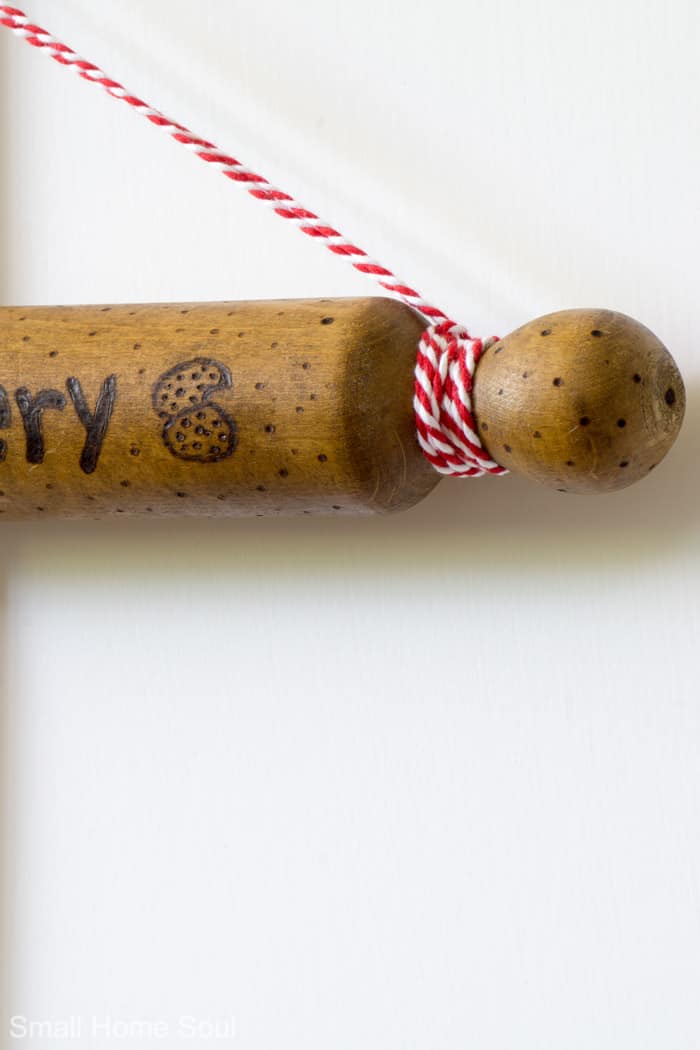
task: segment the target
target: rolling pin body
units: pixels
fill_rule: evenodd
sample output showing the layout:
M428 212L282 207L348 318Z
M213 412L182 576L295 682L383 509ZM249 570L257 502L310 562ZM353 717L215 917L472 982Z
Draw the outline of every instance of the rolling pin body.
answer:
M412 406L413 370L422 323L410 309L385 298L170 305L6 308L0 309L0 512L7 518L42 515L72 517L138 514L262 515L286 513L371 514L407 508L427 494L440 479L417 447Z

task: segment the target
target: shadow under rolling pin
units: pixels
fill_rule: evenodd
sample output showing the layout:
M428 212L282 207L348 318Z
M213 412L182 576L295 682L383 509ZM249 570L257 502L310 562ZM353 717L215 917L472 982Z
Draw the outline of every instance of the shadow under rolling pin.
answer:
M0 513L7 519L31 516L96 517L114 514L271 515L278 514L373 514L408 508L430 492L441 478L418 447L412 403L416 349L425 323L408 307L386 298L168 305L0 308ZM568 310L537 319L491 346L482 356L475 375L473 403L480 436L489 454L506 468L567 492L600 492L620 488L645 475L666 454L678 432L684 412L684 385L671 355L649 330L624 315L605 310Z

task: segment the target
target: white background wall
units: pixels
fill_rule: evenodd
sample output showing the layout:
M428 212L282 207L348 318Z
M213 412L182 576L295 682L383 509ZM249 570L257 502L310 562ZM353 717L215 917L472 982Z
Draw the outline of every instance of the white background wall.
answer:
M637 316L667 342L687 377L689 410L681 440L664 464L638 487L607 498L562 497L513 478L444 483L426 503L402 517L377 521L124 522L3 526L0 542L2 597L2 1041L10 1047L9 1018L83 1020L82 1047L105 1047L118 1040L89 1034L91 1022L162 1021L171 1031L158 1045L180 1047L179 1018L236 1019L235 1044L246 1050L464 1050L615 1048L686 1050L700 1045L700 719L697 663L700 502L697 483L699 67L700 14L694 0L591 0L584 7L555 0L353 1L32 0L31 15L156 104L294 191L480 333L503 332L540 313L573 305L611 306ZM372 287L130 114L8 35L0 41L0 293L3 303L165 301L367 294Z

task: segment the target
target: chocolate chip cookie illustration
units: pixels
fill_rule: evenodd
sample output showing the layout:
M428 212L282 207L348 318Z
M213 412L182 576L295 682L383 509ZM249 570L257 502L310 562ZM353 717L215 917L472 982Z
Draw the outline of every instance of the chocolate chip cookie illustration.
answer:
M164 422L162 434L166 447L179 459L197 462L216 462L230 456L235 450L237 439L235 422L221 406L212 399L216 392L232 388L231 373L225 365L212 359L200 357L178 364L160 376L153 390L153 408Z

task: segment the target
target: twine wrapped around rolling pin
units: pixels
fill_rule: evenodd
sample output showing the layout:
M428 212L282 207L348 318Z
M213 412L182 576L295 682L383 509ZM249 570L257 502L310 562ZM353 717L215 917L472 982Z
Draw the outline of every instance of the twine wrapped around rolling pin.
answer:
M504 339L483 343L325 221L254 171L154 108L9 4L0 4L0 25L144 117L278 215L371 278L404 305L384 299L168 306L0 309L0 513L7 515L131 513L373 513L409 507L434 487L438 473L469 477L518 471L564 491L591 492L620 488L650 471L672 445L684 415L684 386L671 356L651 332L628 317L608 311L565 311L531 322Z
M419 447L412 403L416 346L425 325L413 310L391 299L353 299L170 305L0 308L0 512L5 519L35 516L97 517L115 514L263 515L325 513L333 515L382 513L412 506L433 489L440 477ZM569 310L538 319L485 349L476 371L471 396L484 453L512 470L567 492L611 491L644 476L664 456L679 430L684 410L684 386L673 359L652 332L619 313Z

